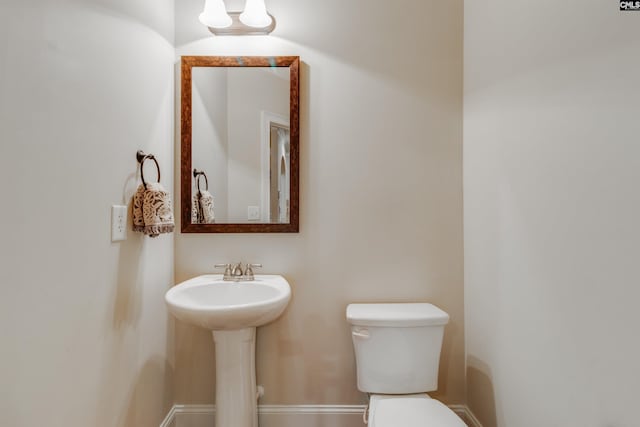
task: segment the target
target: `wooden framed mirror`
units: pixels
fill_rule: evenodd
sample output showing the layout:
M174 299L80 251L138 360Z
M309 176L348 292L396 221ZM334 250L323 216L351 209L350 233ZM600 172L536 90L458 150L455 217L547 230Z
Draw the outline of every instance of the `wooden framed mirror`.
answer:
M299 56L253 57L184 56L181 61L181 227L182 233L294 233L299 231Z

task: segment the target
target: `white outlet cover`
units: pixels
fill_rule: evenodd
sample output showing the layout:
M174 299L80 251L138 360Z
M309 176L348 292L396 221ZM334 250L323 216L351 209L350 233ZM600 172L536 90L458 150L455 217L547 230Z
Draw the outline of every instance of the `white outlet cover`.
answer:
M127 236L127 206L117 205L113 205L111 211L111 238L112 242L114 242L126 240Z
M260 207L258 206L248 206L248 220L253 221L259 220L260 218Z

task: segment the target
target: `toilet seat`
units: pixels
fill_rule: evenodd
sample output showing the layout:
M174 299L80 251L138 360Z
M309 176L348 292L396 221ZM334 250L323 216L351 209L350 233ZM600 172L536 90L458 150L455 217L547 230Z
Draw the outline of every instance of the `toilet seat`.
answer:
M468 427L450 408L436 400L431 398L426 394L398 395L375 395L371 395L369 410L369 427Z

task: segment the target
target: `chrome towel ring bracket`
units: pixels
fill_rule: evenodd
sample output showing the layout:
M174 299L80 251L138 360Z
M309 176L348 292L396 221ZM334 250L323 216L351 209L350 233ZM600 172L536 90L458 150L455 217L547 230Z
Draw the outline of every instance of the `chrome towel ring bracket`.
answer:
M157 160L153 154L147 154L140 150L136 154L136 158L140 165L140 169L141 179L144 186L146 189L147 184L144 178L144 162L148 159L153 160L156 166L157 170L157 182L159 183L161 178L161 174L159 164Z

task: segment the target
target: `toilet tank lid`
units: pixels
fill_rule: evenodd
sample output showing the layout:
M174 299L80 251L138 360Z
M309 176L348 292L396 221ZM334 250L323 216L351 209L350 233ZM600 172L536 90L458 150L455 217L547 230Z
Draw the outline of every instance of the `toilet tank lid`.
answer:
M427 303L376 303L372 304L349 304L346 311L347 320L353 325L362 326L378 326L409 327L443 325L447 324L449 320L449 315L445 312L434 305Z

